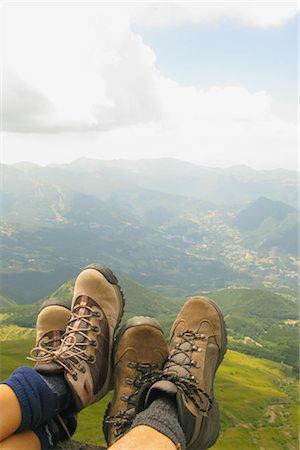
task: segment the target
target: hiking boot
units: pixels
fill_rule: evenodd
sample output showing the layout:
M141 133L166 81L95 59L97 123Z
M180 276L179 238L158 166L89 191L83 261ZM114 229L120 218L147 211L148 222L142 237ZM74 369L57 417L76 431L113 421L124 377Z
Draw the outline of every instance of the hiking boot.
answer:
M43 302L39 309L36 324L36 346L32 351L37 355L42 356L56 350L60 347L63 334L65 333L66 327L71 315L70 306L71 308L71 301L55 298L49 298ZM54 430L58 440L62 441L70 438L75 433L77 425L77 416L64 417L62 414L50 420L49 423L49 428L52 423L52 429ZM46 367L48 371L51 364L55 373L56 363L47 363L37 362L33 369L42 372Z
M152 373L161 368L167 358L169 353L167 344L162 330L159 324L155 319L148 317L134 317L126 322L120 331L114 349L114 396L111 403L108 406L103 423L103 430L108 446L110 446L117 440L123 436L130 427L135 416L135 404L142 377L148 373Z
M111 270L104 266L97 264L93 264L86 267L78 276L75 283L71 309L71 316L68 323L59 348L46 354L35 358L39 363L46 363L39 367L39 372L50 374L64 372L66 380L73 394L75 407L72 413L77 412L86 406L99 400L104 397L111 387L111 358L114 335L123 313L124 301L122 293L117 280Z
M36 355L42 356L58 349L61 343L62 336L65 332L67 324L70 318L71 312L70 313L71 301L54 298L49 298L43 302L39 309L36 324L36 347L31 351ZM38 371L43 371L43 366L49 368L52 363L47 363L47 367L43 362L37 362L34 368ZM55 370L57 364L53 364L53 369Z
M218 405L214 398L213 385L216 371L223 359L226 349L227 340L224 320L218 307L212 300L202 297L191 297L184 305L173 324L171 332L170 355L162 370L157 376L155 383L152 376L148 381L144 379L145 387L141 389L137 403L136 411L140 412L149 406L151 402L162 394L174 397L177 404L179 422L186 436L187 449L207 449L214 444L218 437L220 428L220 419Z

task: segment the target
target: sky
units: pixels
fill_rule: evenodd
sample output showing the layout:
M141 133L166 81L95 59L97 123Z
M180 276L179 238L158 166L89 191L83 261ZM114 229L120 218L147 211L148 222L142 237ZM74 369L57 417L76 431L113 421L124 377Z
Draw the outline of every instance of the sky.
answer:
M234 165L247 165L256 169L298 169L298 145L299 9L298 2L229 1L215 2L53 2L2 1L1 6L1 48L2 52L1 89L1 162L9 164L21 161L29 161L44 165L51 163L67 163L82 157L100 159L176 158L204 166L227 167Z

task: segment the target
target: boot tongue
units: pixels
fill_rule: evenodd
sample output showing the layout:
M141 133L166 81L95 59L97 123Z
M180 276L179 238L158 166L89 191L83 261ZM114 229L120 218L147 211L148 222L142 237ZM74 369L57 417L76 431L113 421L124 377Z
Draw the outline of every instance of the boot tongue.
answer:
M169 361L167 361L164 368L168 374L172 374L173 373L179 376L185 378L190 376L189 370L191 362L192 356L192 351L193 343L185 341L177 346L171 353Z
M82 331L86 330L89 326L89 325L86 321L79 317L73 322L72 327L72 328L75 332L76 342L80 343L85 342L86 338L82 333L78 333L74 330L78 329L78 331ZM82 296L78 297L74 305L76 308L76 314L79 316L86 316L86 315L91 312L87 309L87 305L92 301L93 302L88 296ZM66 342L70 343L74 342L74 336L69 336L66 340Z
M59 374L64 372L64 368L62 366L55 362L45 362L47 363L38 362L34 367L35 370L40 373L49 374Z
M178 391L176 385L169 381L165 380L161 380L153 384L151 388L149 390L145 399L145 407L148 407L155 399L163 394L171 397L175 397Z

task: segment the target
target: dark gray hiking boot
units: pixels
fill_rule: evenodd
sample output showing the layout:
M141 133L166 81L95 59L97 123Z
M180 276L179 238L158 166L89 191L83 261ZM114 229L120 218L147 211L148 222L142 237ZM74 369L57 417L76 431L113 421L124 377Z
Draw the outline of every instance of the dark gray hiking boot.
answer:
M157 377L153 376L144 379L145 385L140 391L136 408L137 413L147 408L153 400L163 394L169 395L175 398L177 403L179 422L185 434L188 449L200 450L208 448L214 444L218 437L220 428L220 419L218 405L214 398L213 385L216 371L223 359L226 349L227 340L224 320L218 307L212 300L202 297L192 297L184 305L173 324L171 332L170 355L162 370Z
M116 342L114 352L114 396L111 403L108 405L103 424L103 429L108 446L110 446L127 432L130 427L135 416L135 404L142 377L149 373L155 373L156 370L161 369L169 354L168 346L161 328L158 322L154 318L140 316L129 319L121 329Z
M46 354L33 354L34 358L40 365L39 372L50 374L64 372L65 378L73 394L75 406L74 413L104 397L111 387L112 374L111 359L114 335L123 313L124 302L123 295L116 278L110 269L97 263L86 267L78 276L75 283L71 309L71 315L59 348Z

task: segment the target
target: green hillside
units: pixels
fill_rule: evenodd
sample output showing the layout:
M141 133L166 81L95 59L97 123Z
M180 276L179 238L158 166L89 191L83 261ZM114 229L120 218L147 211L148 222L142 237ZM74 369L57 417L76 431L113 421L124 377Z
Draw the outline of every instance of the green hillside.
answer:
M6 311L7 309L12 307L16 305L16 303L12 300L8 298L1 295L0 296L0 311Z
M212 292L208 295L217 302L223 312L228 330L230 348L246 353L280 362L282 361L292 366L295 371L299 371L299 325L298 306L296 302L269 291L254 289L226 289Z
M244 353L288 364L292 366L294 370L298 372L299 362L299 344L298 339L299 331L298 308L295 300L266 290L252 289L232 289L228 288L204 294L214 299L221 309L225 317L229 339L229 348ZM184 300L174 299L164 296L134 281L121 277L119 281L126 298L123 322L130 317L137 315L144 315L154 317L160 322L166 335L168 335L172 324ZM39 303L20 305L9 302L7 307L0 310L3 314L0 318L2 327L9 326L34 327L40 300ZM74 279L63 284L50 296L71 301L73 293Z
M291 369L285 365L245 355L229 350L218 372L216 380L216 397L219 402L221 410L221 422L222 430L220 438L213 448L217 449L240 450L295 450L299 447L297 443L298 415L298 397L296 380L292 375ZM110 392L107 397L98 403L87 408L79 413L79 426L74 438L83 441L96 445L103 444L102 421L106 406L111 396ZM31 365L29 361L25 359L33 343L33 338L23 338L19 337L18 341L10 340L0 343L0 378L4 379L17 367L21 365Z
M21 327L30 328L35 326L37 314L39 306L39 303L29 304L20 305L15 303L10 302L8 305L0 307L0 323L1 327L5 326L14 325Z
M273 292L259 289L221 289L223 290L214 291L208 294L212 298L217 301L222 311L226 315L232 315L238 312L239 315L250 316L266 320L274 320L297 319L298 313L297 303Z

